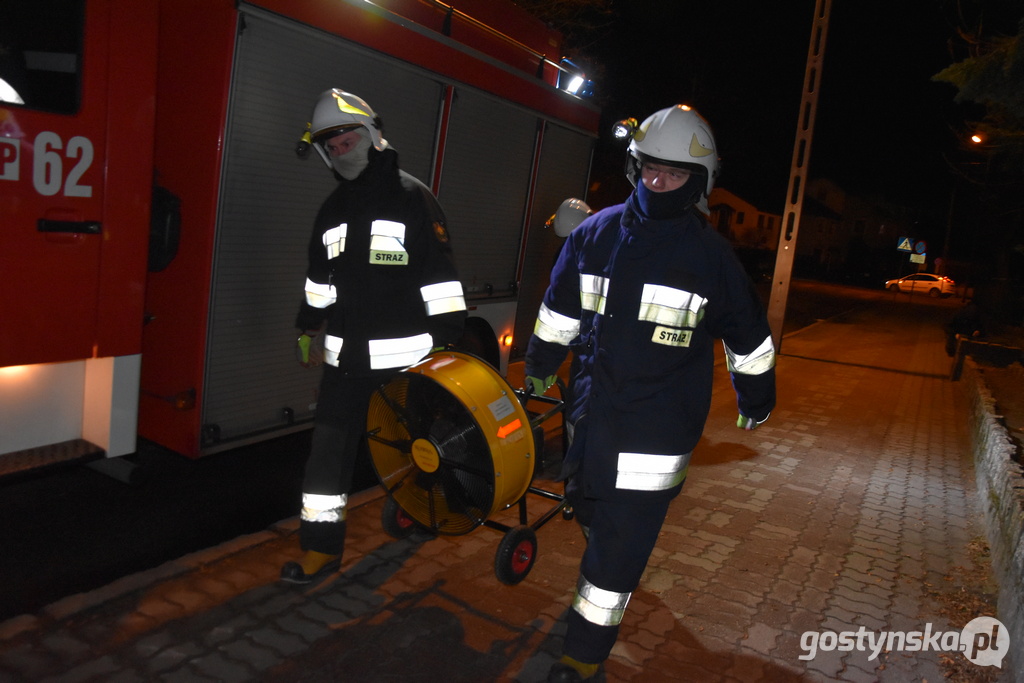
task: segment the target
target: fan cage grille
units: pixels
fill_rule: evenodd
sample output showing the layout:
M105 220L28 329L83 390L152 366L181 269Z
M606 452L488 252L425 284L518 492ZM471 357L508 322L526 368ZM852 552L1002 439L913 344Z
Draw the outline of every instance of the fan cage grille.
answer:
M465 534L483 523L494 510L495 486L495 469L486 438L470 410L436 381L424 375L406 372L397 375L378 389L371 398L368 414L369 442L372 463L382 485L405 512L417 522L439 534L454 535ZM424 438L437 450L438 466L434 472L424 471L412 458L412 442Z

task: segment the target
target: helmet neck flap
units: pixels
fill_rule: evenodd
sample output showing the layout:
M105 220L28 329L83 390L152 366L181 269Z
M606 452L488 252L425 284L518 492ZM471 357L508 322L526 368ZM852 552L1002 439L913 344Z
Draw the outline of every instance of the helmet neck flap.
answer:
M361 126L353 130L358 133L360 138L353 148L346 153L338 156L329 157L332 168L343 178L347 180L354 180L364 171L369 162L369 154L372 144L369 132ZM322 139L319 144L323 144L329 137Z

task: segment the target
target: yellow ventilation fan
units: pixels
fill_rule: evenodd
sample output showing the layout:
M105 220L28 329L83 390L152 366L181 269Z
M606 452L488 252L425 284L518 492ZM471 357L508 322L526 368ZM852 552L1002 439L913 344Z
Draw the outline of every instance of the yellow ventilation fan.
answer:
M504 583L518 583L531 568L537 551L534 530L564 507L563 497L530 487L538 458L534 431L540 423L559 410L561 405L532 421L515 392L488 363L469 354L441 351L396 374L375 392L369 404L367 427L371 460L381 483L390 497L382 518L391 535L417 524L437 534L461 535L483 524L507 531L496 561L496 572ZM529 491L560 502L538 525L525 526L525 495ZM489 516L520 502L522 525L511 529L488 520Z

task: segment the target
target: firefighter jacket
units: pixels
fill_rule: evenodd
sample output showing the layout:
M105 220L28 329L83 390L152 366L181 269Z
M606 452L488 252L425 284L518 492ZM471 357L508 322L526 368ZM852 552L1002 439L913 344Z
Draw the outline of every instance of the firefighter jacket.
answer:
M302 330L318 330L325 320L324 361L350 375L407 367L429 353L432 348L456 342L461 335L466 312L463 290L456 272L443 211L429 190L419 181L398 168L397 153L389 148L380 153L372 149L368 166L354 181L342 180L318 211L310 241L305 293L295 324Z
M774 349L767 320L756 291L728 243L694 209L677 218L654 220L641 215L635 193L624 204L608 208L589 217L568 237L552 273L526 357L526 374L542 378L555 374L570 347L574 354L565 415L577 430L563 466L562 478L573 475L583 457L583 495L601 499L628 501L678 493L687 470L690 456L702 433L711 403L715 339L722 339L741 414L759 421L766 419L775 402Z

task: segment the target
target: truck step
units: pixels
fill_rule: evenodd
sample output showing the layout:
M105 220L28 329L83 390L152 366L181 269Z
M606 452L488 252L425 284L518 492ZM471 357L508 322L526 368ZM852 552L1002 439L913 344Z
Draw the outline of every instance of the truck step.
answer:
M84 463L103 458L105 454L104 449L88 441L81 439L75 439L50 445L13 452L0 456L0 478L31 470L59 465Z

